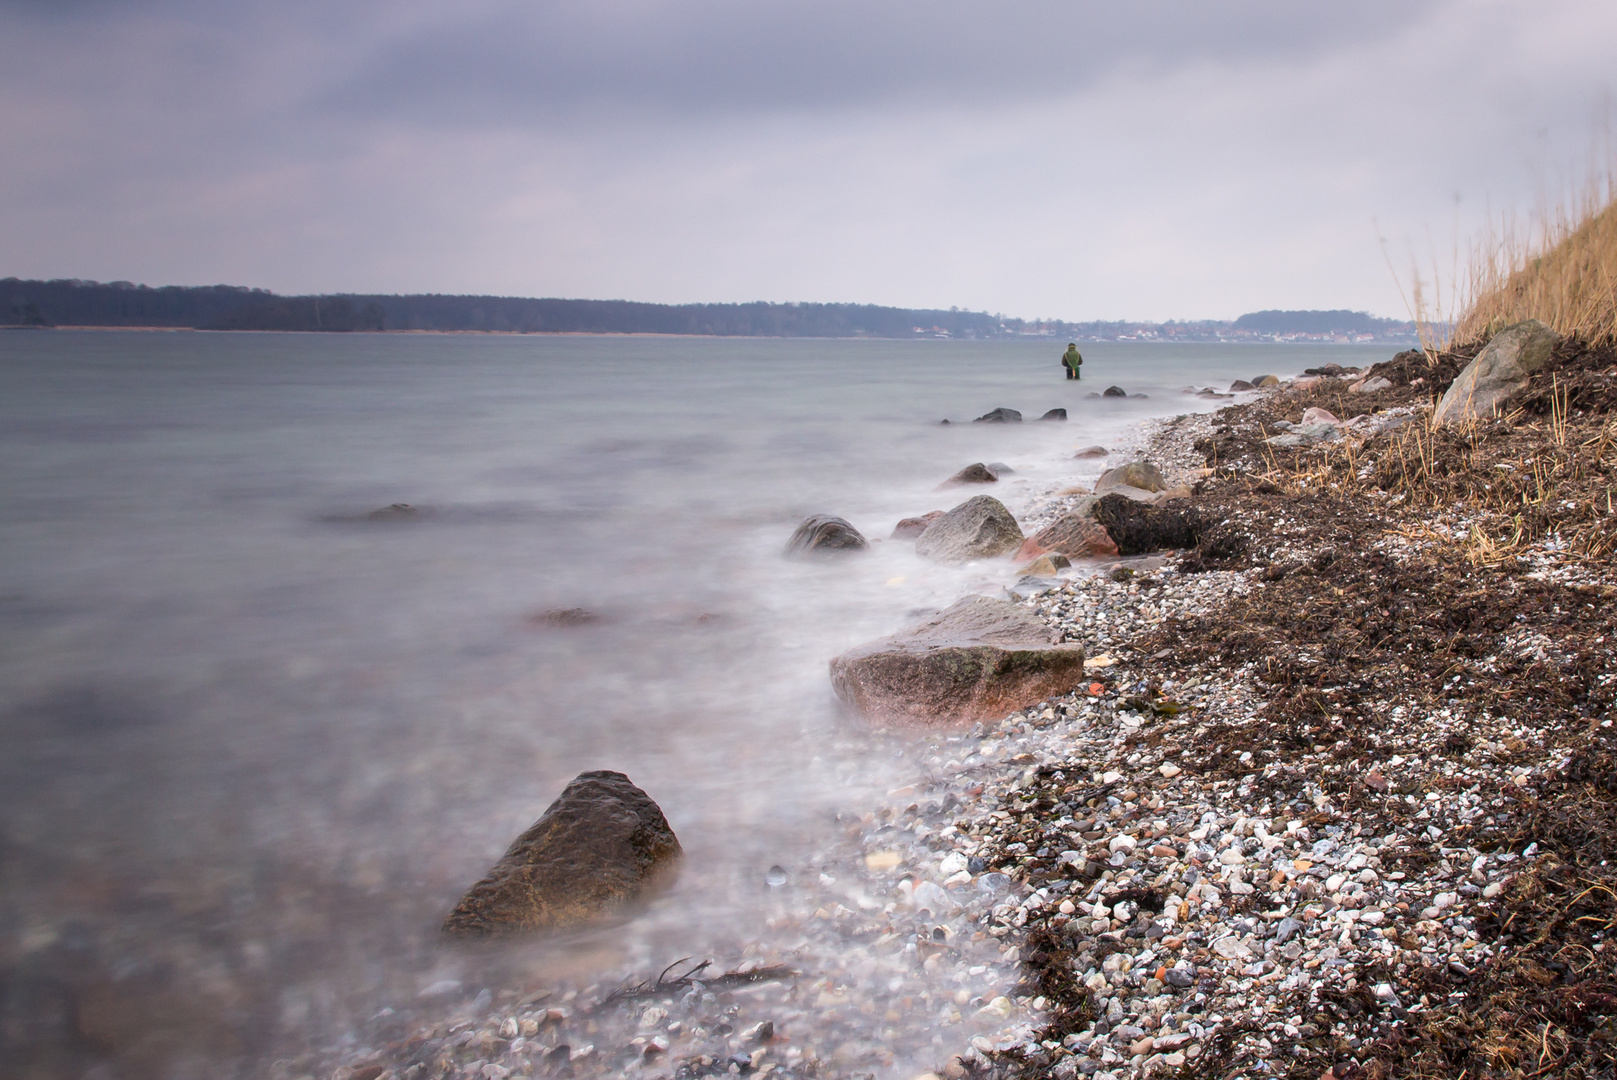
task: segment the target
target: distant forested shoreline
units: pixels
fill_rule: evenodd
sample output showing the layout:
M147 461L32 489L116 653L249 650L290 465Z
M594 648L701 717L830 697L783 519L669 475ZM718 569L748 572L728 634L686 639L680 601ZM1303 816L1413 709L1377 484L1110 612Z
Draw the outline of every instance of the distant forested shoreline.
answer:
M1405 341L1414 338L1414 325L1351 311L1259 312L1234 320L1155 323L1034 320L957 309L913 309L849 303L752 303L670 305L629 301L426 294L285 296L245 286L152 286L71 279L33 280L0 278L0 327L126 327L219 330L328 332L384 331L645 334L792 337L954 338L1067 337L1077 340L1261 340L1288 339Z

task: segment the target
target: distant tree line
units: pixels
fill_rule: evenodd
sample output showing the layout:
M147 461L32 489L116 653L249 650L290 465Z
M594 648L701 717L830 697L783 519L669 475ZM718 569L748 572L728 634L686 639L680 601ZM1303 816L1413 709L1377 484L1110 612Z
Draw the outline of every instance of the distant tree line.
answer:
M264 290L233 286L161 287L76 280L33 281L10 278L0 280L0 322L8 325L186 327L201 329L331 331L383 330L698 334L727 336L904 337L946 332L951 336L990 337L1020 330L1023 320L1009 320L1003 328L999 316L955 310L916 310L858 304L764 303L667 305L641 302L446 295L372 295L280 296Z
M1293 334L1376 334L1404 328L1409 324L1400 321L1374 317L1365 312L1356 312L1345 310L1318 310L1300 311L1266 310L1240 316L1234 323L1234 329L1268 333Z
M31 281L8 278L0 280L0 319L13 325L161 326L212 326L222 321L230 312L274 298L267 291L235 286L182 287L172 286L153 288L121 281L109 284L75 280Z
M679 335L907 338L941 336L976 339L1034 335L1077 340L1159 340L1202 341L1266 339L1278 335L1370 335L1388 340L1414 336L1413 324L1347 311L1260 311L1233 320L1157 323L1036 321L957 309L907 309L874 305L810 303L660 304L625 301L426 294L287 296L241 286L161 287L70 279L44 281L0 278L0 326L174 327L219 330L353 331L403 330L512 332L651 333Z
M205 328L227 330L331 331L380 331L387 327L383 308L373 301L343 296L316 297L277 297L252 302L232 310Z

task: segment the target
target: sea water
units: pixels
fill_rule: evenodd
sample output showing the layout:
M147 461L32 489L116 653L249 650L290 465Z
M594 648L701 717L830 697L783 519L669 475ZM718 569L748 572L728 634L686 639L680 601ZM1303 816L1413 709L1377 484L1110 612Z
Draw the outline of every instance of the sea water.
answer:
M571 979L616 963L656 968L683 955L717 953L764 931L770 865L799 866L903 773L903 737L874 735L837 706L826 676L829 657L973 592L997 593L1015 574L1001 562L941 568L888 537L899 518L949 507L975 491L937 491L940 482L970 462L1005 463L1015 470L990 490L1015 510L1058 484L1094 478L1102 464L1072 459L1082 446L1115 446L1139 420L1218 406L1183 389L1385 358L1387 347L1089 344L1081 382L1063 379L1060 341L841 341L625 337L57 332L0 335L0 953L5 1043L41 1069L111 1055L164 1075L178 1057L248 1063L344 1039L359 1023L436 985L497 982L501 960L446 947L435 929L455 901L580 770L621 769L660 803L688 854L677 886L645 916L526 963ZM796 563L780 557L794 526L813 512L844 516L873 541L863 556ZM208 1023L166 1037L118 1014L135 997L198 1006ZM1022 411L1020 425L969 422L1001 405ZM1129 398L1094 397L1115 383Z

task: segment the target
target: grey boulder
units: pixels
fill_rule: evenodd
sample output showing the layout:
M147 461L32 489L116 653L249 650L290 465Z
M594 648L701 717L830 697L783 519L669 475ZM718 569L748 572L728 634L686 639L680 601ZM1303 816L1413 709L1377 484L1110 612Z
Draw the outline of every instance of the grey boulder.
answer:
M977 418L972 422L1009 423L1020 423L1023 419L1022 414L1016 410L1003 407L999 407Z
M1274 426L1282 432L1265 440L1268 444L1281 447L1297 448L1340 439L1343 433L1343 424L1325 420L1306 420L1302 423L1294 423L1287 421L1277 421Z
M1106 470L1096 481L1095 490L1096 495L1104 495L1115 491L1130 495L1126 489L1133 489L1148 495L1166 490L1166 481L1158 468L1149 461L1139 460Z
M976 559L997 557L1015 551L1022 544L1024 537L1012 514L1002 503L990 496L978 495L955 507L929 524L916 541L916 552L923 557L947 564L957 564Z
M1141 460L1112 468L1103 473L1095 483L1095 495L1119 494L1140 502L1155 502L1159 493L1168 489L1165 479L1157 468L1150 462Z
M1500 331L1457 377L1439 401L1433 416L1433 424L1442 425L1495 415L1514 396L1526 387L1531 376L1548 362L1557 339L1553 331L1537 320L1528 320Z
M1022 605L977 595L965 597L934 617L892 636L873 641L834 658L830 663L831 682L840 699L875 722L929 725L952 725L999 718L1014 710L1068 692L1083 681L1084 648L1076 643L1059 643L1059 634Z

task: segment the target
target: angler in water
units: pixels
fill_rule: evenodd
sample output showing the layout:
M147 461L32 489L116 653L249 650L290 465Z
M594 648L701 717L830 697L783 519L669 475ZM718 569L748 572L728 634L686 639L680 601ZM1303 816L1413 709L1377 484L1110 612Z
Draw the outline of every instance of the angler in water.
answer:
M1080 368L1083 362L1082 357L1077 348L1075 343L1069 343L1062 359L1062 363L1066 371L1066 378L1070 380L1081 379Z

